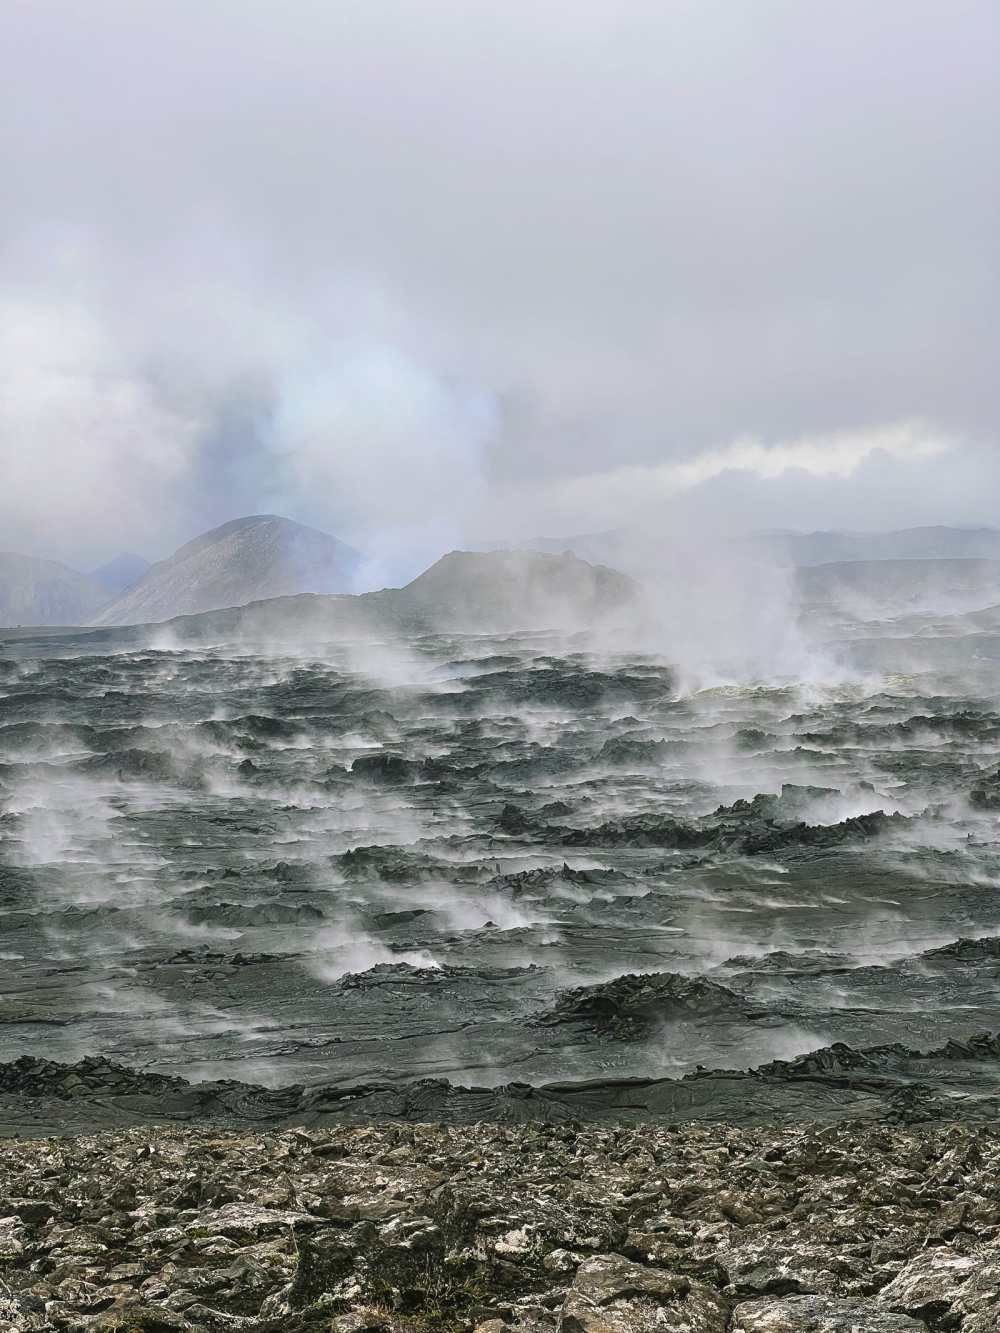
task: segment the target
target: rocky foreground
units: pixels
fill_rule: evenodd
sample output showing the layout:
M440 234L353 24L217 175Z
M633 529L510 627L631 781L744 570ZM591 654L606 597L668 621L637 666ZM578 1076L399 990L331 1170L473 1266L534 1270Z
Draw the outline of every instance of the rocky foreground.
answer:
M950 1125L921 1128L838 1126L770 1129L705 1126L584 1128L573 1125L396 1125L249 1133L146 1127L78 1137L6 1141L0 1172L0 1328L12 1330L373 1330L475 1329L482 1333L637 1333L644 1329L692 1333L995 1333L1000 1326L1000 1135L995 1128Z

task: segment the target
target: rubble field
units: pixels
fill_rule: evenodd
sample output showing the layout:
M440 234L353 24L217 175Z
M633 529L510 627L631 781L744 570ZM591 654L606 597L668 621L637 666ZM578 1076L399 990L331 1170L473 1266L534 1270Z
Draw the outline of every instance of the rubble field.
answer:
M506 1333L941 1333L995 1333L1000 1327L1000 1132L984 1125L876 1126L845 1123L765 1129L709 1125L592 1127L570 1124L378 1125L247 1133L146 1126L67 1138L7 1139L0 1167L0 1330L257 1330L409 1333L429 1329Z

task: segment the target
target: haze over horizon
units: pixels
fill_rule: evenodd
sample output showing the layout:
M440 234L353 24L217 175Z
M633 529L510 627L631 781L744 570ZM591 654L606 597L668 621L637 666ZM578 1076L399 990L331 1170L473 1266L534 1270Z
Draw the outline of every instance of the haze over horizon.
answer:
M826 11L770 0L743 11L717 2L459 10L438 0L364 6L154 3L38 1L9 7L1 69L10 113L0 144L0 170L15 184L0 222L0 526L4 547L89 568L124 548L158 559L198 532L244 513L279 512L371 552L383 581L398 581L446 550L479 540L573 533L637 522L700 532L993 523L998 482L997 180L989 168L997 111L998 9L988 3L847 3Z

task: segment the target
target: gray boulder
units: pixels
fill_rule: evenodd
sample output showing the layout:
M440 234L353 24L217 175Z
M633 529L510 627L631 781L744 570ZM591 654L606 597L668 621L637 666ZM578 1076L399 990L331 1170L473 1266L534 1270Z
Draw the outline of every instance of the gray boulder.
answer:
M898 1313L881 1310L869 1300L841 1300L812 1294L778 1297L767 1297L742 1303L734 1311L730 1333L928 1333L925 1322Z
M595 1256L581 1264L565 1300L557 1327L560 1333L641 1333L648 1329L666 1330L678 1333L726 1333L729 1309L727 1303L718 1293L686 1276L635 1264L617 1254Z

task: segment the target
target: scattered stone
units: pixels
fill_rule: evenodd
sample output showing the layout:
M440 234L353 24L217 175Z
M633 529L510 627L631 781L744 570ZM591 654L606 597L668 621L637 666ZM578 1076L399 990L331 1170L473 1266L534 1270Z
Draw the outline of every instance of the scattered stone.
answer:
M726 1333L729 1306L718 1293L688 1277L634 1264L619 1255L611 1254L588 1259L579 1268L562 1310L558 1326L560 1333L639 1333L647 1329L675 1330L679 1333Z
M985 1327L1000 1328L1000 1256L995 1252L978 1250L968 1253L945 1247L936 1247L917 1254L905 1266L878 1294L878 1305L885 1309L901 1312L925 1321L933 1328L966 1328L971 1326L966 1316L992 1319Z
M55 1139L8 1140L0 1164L0 1333L218 1333L429 1333L647 1333L996 1333L1000 1326L1000 1133L995 1126L807 1125L747 1128L695 1124L588 1127L535 1120L524 1124L393 1124L230 1131L152 1126Z
M819 1296L790 1296L774 1298L770 1297L740 1304L734 1311L730 1333L928 1333L927 1324L907 1316L880 1310L870 1301L842 1300Z

